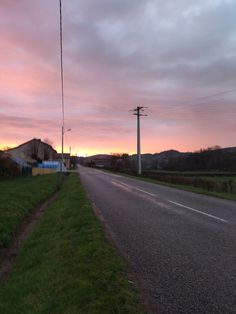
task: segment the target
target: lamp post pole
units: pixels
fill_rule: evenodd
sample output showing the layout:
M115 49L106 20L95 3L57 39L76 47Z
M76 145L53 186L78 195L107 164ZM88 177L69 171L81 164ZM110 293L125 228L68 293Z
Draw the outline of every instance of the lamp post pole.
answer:
M61 167L60 168L62 169L60 169L62 173L63 169L64 155L64 126L62 126L62 132L61 137L62 145L61 160Z
M63 170L64 158L64 134L67 132L71 131L71 129L68 129L64 130L64 126L62 126L62 137L61 135L62 139L62 148L61 152L62 150L61 157L61 165L60 169L62 173Z
M61 0L59 0L59 5L60 23L60 61L61 87L61 96L62 114L62 120L61 139L61 145L62 143L61 152L61 165L60 169L62 173L63 169L64 153L64 87L63 68L63 41L62 22L62 9Z

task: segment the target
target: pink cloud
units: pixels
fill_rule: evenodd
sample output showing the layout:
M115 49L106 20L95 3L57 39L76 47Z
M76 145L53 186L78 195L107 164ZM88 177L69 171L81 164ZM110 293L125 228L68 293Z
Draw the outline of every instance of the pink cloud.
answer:
M192 150L216 144L223 146L235 146L235 92L202 100L198 98L233 88L236 71L235 62L235 21L233 4L210 4L203 1L199 2L200 16L196 17L193 11L193 1L178 6L168 1L163 5L150 0L148 7L146 1L113 1L101 0L101 2L80 0L80 1L63 2L65 97L65 111L66 123L72 130L66 139L66 146L74 146L77 150L98 152L125 151L135 152L136 146L136 120L128 111L138 105L147 105L149 116L142 120L143 152L157 152L164 149L175 148L182 150ZM8 0L1 3L0 24L1 29L0 42L0 120L1 128L0 143L20 143L33 137L50 138L59 148L61 117L58 1L34 1L24 0L17 2ZM221 30L217 25L221 20Z

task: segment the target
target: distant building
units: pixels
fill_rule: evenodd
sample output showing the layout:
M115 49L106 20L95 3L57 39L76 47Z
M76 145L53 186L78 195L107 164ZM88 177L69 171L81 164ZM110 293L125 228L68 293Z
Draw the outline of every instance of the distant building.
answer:
M70 169L71 164L70 161L70 153L63 153L64 164L66 168L66 169ZM61 162L62 154L60 153L58 153L56 159L57 161Z
M104 168L109 168L111 165L111 156L109 155L103 154L105 155L100 154L98 155L97 155L86 157L83 160L83 165L88 166Z
M9 149L4 152L10 155L10 156L16 160L21 160L24 162L30 163L31 164L43 161L51 160L55 160L57 156L57 151L50 145L41 141L40 139L33 139L20 145L14 148Z

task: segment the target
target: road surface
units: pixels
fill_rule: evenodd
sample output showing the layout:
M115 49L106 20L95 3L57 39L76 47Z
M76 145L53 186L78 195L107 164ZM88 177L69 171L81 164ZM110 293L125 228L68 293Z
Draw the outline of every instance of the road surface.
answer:
M128 261L135 274L141 288L143 298L148 306L150 313L189 313L228 313L236 313L236 202L223 200L142 181L90 168L79 167L79 171L81 179L91 200L102 217L117 247L121 253Z

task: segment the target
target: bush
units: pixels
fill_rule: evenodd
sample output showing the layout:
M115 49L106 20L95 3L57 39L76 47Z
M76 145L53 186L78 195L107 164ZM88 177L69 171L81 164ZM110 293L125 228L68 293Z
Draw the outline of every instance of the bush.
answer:
M0 156L0 176L3 177L11 177L16 176L21 174L21 171L19 165L6 155L4 155L4 154Z

